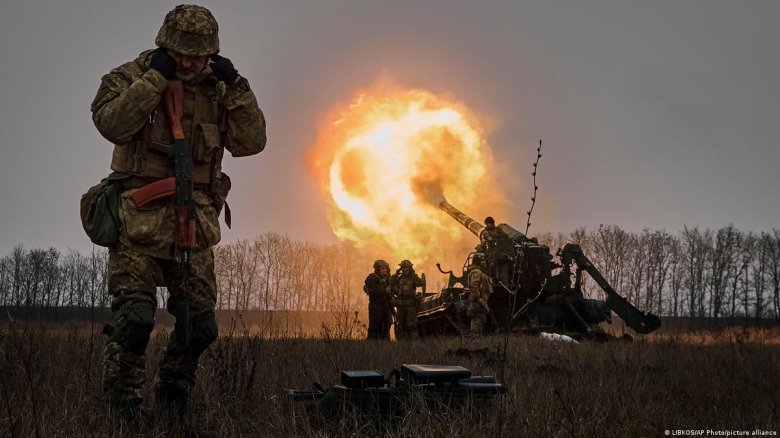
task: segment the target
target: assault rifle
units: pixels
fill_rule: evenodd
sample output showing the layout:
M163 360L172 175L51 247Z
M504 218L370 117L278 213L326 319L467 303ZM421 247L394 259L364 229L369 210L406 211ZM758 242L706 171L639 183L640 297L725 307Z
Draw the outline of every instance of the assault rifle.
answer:
M175 195L176 247L179 266L179 293L170 297L170 310L175 317L174 331L178 347L183 349L189 347L189 304L187 296L187 282L190 274L192 251L195 247L196 225L196 213L193 195L193 183L191 150L181 124L183 113L182 101L183 97L183 83L179 80L171 80L163 95L166 117L170 125L173 139L172 152L175 169L174 176L145 185L132 194L132 198L139 207L158 199Z
M183 85L180 80L170 81L164 95L164 102L167 118L171 127L174 142L173 147L175 166L175 205L176 227L176 243L179 254L179 276L180 286L179 294L170 298L173 302L172 311L176 319L174 328L178 346L186 349L189 345L189 304L187 296L187 283L191 268L191 259L192 251L195 247L196 219L196 214L193 196L193 183L191 150L182 128L181 121L183 114Z

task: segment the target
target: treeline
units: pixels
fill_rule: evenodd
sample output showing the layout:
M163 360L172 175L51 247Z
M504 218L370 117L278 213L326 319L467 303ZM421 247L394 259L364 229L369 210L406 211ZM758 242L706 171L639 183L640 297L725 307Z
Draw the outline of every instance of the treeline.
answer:
M270 232L261 235L253 241L241 240L215 247L215 271L219 288L217 309L251 309L305 311L356 310L363 305L362 283L373 260L367 261L351 246L346 244L322 245L293 240L286 235Z
M322 245L292 240L288 236L275 233L264 233L253 241L240 240L214 248L216 277L218 282L217 308L243 310L251 309L305 311L357 310L363 306L361 289L363 280L372 261L359 260L358 252L347 244ZM54 248L28 250L18 245L10 253L0 258L0 307L108 307L110 303L107 280L108 250L98 247L87 256L71 249L66 255ZM164 288L157 288L158 302L161 307L165 305L166 294Z
M107 291L107 251L99 249L85 255L73 250L65 254L54 248L28 250L21 246L16 246L10 253L0 258L0 306L13 307L108 307L110 300Z
M611 224L594 230L579 229L569 234L543 234L538 237L554 250L566 242L577 242L615 289L638 307L668 316L777 318L780 314L780 230L759 233L739 231L730 225L717 230L686 227L677 234L660 231L629 232ZM373 258L346 244L322 245L293 240L289 236L276 233L265 233L253 240L240 240L215 247L215 268L218 285L217 308L242 310L347 311L362 309L366 299L361 290L363 280L370 269ZM0 259L0 306L28 307L43 306L107 307L110 302L106 283L107 251L98 249L86 255L72 250L64 254L53 248L28 250L19 245ZM585 280L586 291L594 297L603 297L594 282ZM160 289L160 304L164 305L164 290Z

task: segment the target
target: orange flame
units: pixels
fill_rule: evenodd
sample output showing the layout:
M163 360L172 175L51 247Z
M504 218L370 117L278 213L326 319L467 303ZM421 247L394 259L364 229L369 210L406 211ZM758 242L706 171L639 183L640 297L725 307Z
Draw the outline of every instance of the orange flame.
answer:
M495 201L503 196L492 182L492 158L479 119L464 105L424 90L377 86L372 89L357 92L349 105L336 106L321 127L315 145L306 153L310 165L329 201L329 217L333 231L338 238L355 242L359 246L376 248L379 254L392 254L394 260L409 259L424 266L430 261L447 261L462 260L468 247L476 244L477 239L437 207L445 199L457 207L473 214L486 211L495 214Z

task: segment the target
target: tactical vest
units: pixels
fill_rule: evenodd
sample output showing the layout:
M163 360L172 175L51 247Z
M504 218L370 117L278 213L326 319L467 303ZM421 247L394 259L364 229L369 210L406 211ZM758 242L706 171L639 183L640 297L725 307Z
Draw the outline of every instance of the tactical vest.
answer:
M198 185L207 186L214 193L220 176L227 129L226 110L217 102L217 91L215 85L208 85L207 81L192 85L184 84L182 128L191 146L193 165L193 182ZM143 178L157 180L174 175L174 165L171 146L173 142L171 131L162 101L129 143L114 146L111 166L112 170Z
M398 290L398 298L414 298L416 294L417 283L415 274L409 276L405 276L399 275L396 281L397 282L396 286Z
M366 280L366 283L368 283L370 278L373 280L372 285L376 287L373 289L368 289L366 285L364 288L365 292L369 295L370 301L383 302L387 301L388 297L387 289L389 281L389 277L384 277L376 273L371 273Z
M488 299L492 292L492 286L489 277L483 273L480 269L475 268L469 273L468 277L470 292L470 301L478 301L481 299Z

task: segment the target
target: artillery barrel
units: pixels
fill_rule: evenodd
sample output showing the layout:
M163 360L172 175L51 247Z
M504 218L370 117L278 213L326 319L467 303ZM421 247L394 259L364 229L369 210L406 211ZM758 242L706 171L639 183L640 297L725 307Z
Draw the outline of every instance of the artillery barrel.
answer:
M506 224L501 224L497 226L506 233L510 240L516 243L522 243L528 240L527 236L521 232Z
M443 200L439 205L440 209L447 213L474 234L475 236L479 237L481 232L485 228L481 224L465 214L447 202Z
M442 201L439 205L440 209L447 213L474 234L475 236L480 237L480 233L485 227L481 224L445 201ZM521 232L506 224L499 224L498 228L502 229L512 241L519 243L526 241L527 237Z

